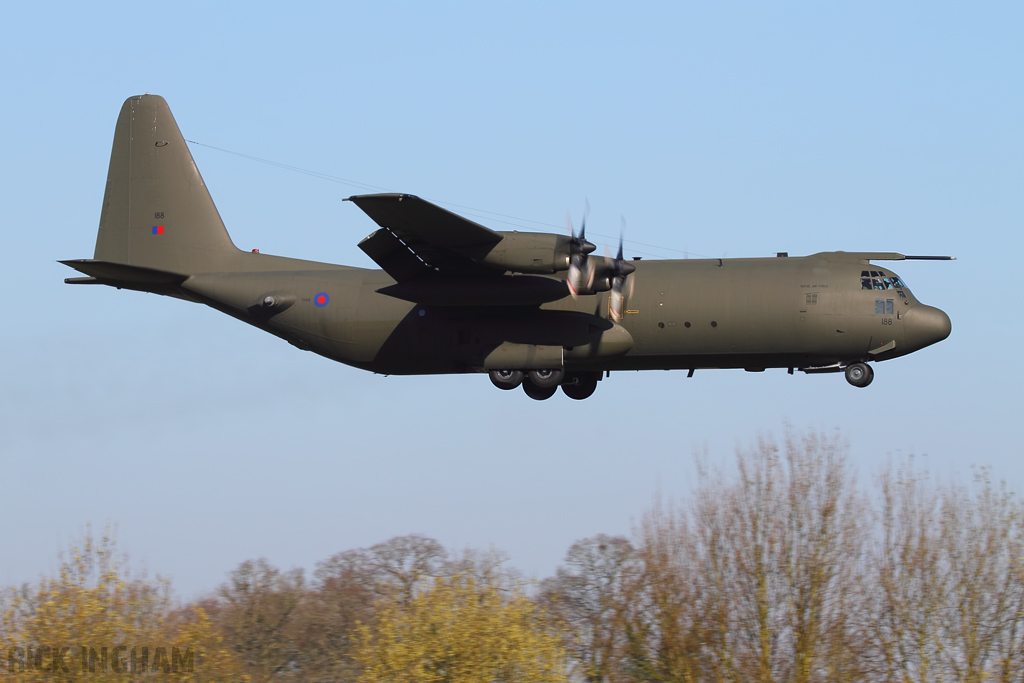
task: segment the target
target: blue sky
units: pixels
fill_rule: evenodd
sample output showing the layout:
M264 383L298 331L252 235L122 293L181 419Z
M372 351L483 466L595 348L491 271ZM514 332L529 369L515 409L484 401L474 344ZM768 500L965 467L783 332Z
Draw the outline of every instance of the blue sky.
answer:
M186 598L214 588L243 559L264 556L281 567L308 567L336 552L419 531L452 546L499 547L527 574L550 574L572 541L600 532L625 534L656 493L681 498L693 487L695 450L728 469L735 448L781 428L839 430L851 443L851 460L866 483L889 459L916 452L942 477L963 478L979 463L1022 492L1020 273L1024 175L1024 49L1020 3L631 3L267 3L99 3L18 4L5 10L2 186L6 322L0 341L0 443L6 547L0 563L0 583L24 582L56 566L55 554L87 524L117 524L122 545L138 564L170 576ZM146 294L62 284L73 273L55 260L92 256L115 119L123 99L145 91L166 97L186 139L472 209L457 209L499 230L516 226L560 230L565 214L591 202L591 231L615 236L622 214L628 221L627 257L800 255L835 249L957 255L956 263L894 263L917 297L950 313L954 333L942 344L878 367L871 388L855 390L838 377L723 371L619 374L580 404L560 396L543 403L493 389L484 376L385 378L331 363L203 307ZM360 190L196 146L192 151L236 245L276 254L371 267L355 244L375 227L356 207L340 200Z

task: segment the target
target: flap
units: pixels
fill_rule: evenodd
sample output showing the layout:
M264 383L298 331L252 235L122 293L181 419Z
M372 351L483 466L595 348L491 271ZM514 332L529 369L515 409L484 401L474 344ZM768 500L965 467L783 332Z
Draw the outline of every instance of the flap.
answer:
M413 278L430 270L426 263L409 248L394 234L385 228L376 231L361 241L357 246L362 250L389 275L398 282Z
M378 231L359 244L360 248L397 280L408 279L423 270L402 253L409 251L428 269L450 274L459 273L483 273L494 270L478 263L504 238L501 234L412 195L390 193L355 196L348 198L390 234L391 238Z

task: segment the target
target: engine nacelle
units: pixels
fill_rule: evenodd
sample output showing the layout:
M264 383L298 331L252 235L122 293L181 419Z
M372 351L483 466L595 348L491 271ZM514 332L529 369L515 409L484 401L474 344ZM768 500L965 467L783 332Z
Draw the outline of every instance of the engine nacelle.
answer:
M480 260L484 264L512 272L541 274L558 272L567 270L569 266L570 245L571 237L549 233L522 233L514 232L501 232L503 239Z
M583 283L577 290L577 295L589 295L609 291L612 287L612 278L605 276L596 276L591 284Z

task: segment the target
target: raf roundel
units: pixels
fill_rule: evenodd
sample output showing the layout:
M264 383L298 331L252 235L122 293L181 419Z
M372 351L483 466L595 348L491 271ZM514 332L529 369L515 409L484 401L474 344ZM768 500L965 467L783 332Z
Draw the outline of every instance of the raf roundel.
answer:
M315 295L314 302L317 307L322 307L326 306L329 302L329 297L327 293L322 292Z

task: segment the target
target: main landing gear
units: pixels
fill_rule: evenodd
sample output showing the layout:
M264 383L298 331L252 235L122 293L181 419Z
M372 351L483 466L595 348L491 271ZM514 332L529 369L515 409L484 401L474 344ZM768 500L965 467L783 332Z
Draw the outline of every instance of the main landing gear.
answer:
M575 400L583 400L592 395L596 389L600 376L599 372L566 373L561 369L543 369L526 372L515 370L493 370L488 373L493 384L501 390L513 390L521 385L528 396L535 400L546 400L555 394L560 386L567 396Z
M857 362L846 366L844 371L846 379L851 385L861 388L867 387L872 382L874 375L873 369L868 365L862 362Z
M600 373L592 372L588 373L576 373L565 381L562 385L563 392L570 398L576 400L583 400L591 396L594 392L600 379Z

